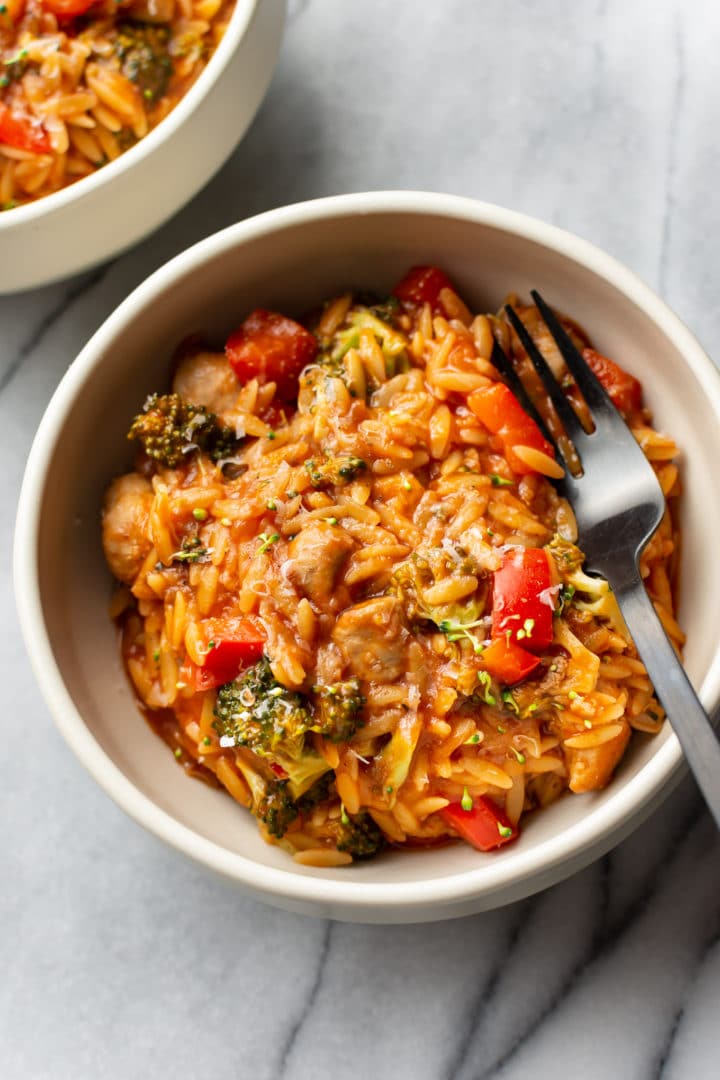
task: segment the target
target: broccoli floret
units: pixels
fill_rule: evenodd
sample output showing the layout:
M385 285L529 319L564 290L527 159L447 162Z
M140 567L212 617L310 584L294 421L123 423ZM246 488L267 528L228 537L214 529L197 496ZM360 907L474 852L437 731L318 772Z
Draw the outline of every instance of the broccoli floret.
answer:
M328 457L324 460L311 459L305 460L305 466L313 486L318 489L350 483L367 467L365 461L351 454L345 454L335 457Z
M350 816L343 812L340 821L336 844L338 850L349 853L355 860L362 860L371 858L380 852L385 845L385 838L382 832L371 816L365 812Z
M372 312L376 317L385 322L392 323L392 319L399 311L401 307L399 299L391 295L369 306Z
M393 317L402 310L399 299L393 295L382 296L384 295L370 291L361 291L354 294L353 298L355 307L361 307L369 309L377 318L392 325Z
M236 764L249 788L251 799L251 813L262 822L270 835L280 839L299 815L310 811L318 803L329 797L329 788L333 778L330 772L318 779L317 756L315 772L304 787L298 785L295 777L288 776L281 779L267 776L268 770L252 761L249 755L237 755ZM309 755L302 759L307 768ZM323 762L322 768L327 771L327 767Z
M233 432L219 423L216 416L204 407L187 403L177 394L159 395L153 394L146 401L143 412L136 416L128 433L128 438L140 443L149 457L170 468L176 467L192 451L197 448L207 453L216 462L230 455L238 442Z
M274 679L268 658L263 658L239 680L220 687L215 707L215 729L221 737L232 738L234 744L247 746L260 756L276 756L280 753L290 757L298 757L304 749L304 738L307 731L318 732L336 743L350 739L361 723L361 713L365 703L358 679L314 687L315 707L312 711L301 694L287 689Z
M135 83L146 101L152 104L159 100L166 92L173 70L172 62L168 50L170 32L168 27L141 23L125 23L119 27L115 45L117 54L121 62L122 73L131 81Z
M362 711L365 704L365 699L360 690L359 679L352 679L330 685L318 685L314 687L317 711L313 730L318 731L332 742L344 742L351 738L362 723Z
M307 813L320 803L330 798L330 789L333 783L334 779L332 772L328 771L307 790L297 801L298 810L303 813Z
M310 789L329 767L323 758L305 745L306 731L316 730L308 704L303 696L282 686L273 676L269 660L265 657L245 673L242 678L219 687L216 703L214 727L225 745L246 746L261 758L268 759L281 766L286 774L291 795L296 800Z
M272 780L254 784L252 812L264 825L271 836L281 839L298 816L311 814L317 805L331 798L330 790L334 780L332 772L327 772L318 780L299 798L293 798L292 784L289 779ZM369 846L366 836L367 830L363 828L357 829L353 828L347 815L343 815L345 824L340 823L339 834L356 848Z
M238 680L219 687L215 709L215 729L221 737L232 738L235 745L247 746L261 757L273 756L279 750L294 758L302 752L305 734L311 724L310 714L301 695L282 686L274 677L268 658L264 657Z
M268 781L263 795L252 807L253 814L263 822L269 834L279 839L283 837L290 825L298 816L299 810L298 805L292 798L287 780Z

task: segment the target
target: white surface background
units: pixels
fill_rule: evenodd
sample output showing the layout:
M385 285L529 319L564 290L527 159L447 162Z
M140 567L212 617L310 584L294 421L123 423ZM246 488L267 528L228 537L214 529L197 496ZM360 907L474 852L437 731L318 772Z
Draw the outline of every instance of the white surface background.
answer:
M656 287L713 353L720 329L717 252L720 235L720 80L720 7L709 0L451 0L295 0L274 85L247 138L216 180L162 231L114 263L59 285L0 301L0 417L4 453L2 676L7 689L0 757L0 1075L6 1080L137 1078L290 1080L535 1078L717 1078L717 994L720 983L720 844L692 784L687 780L654 817L611 855L561 886L504 910L452 923L400 928L349 926L293 917L247 900L141 832L93 785L55 733L24 656L12 604L9 554L16 496L33 431L61 374L97 326L148 272L195 240L251 213L309 197L370 188L425 188L479 197L544 217L607 248Z

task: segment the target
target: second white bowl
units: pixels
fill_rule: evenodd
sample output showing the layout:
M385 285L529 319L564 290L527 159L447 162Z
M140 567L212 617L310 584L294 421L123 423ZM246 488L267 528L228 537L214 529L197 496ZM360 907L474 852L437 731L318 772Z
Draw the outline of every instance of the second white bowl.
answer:
M133 245L168 219L203 187L229 156L249 126L268 88L281 43L286 0L236 0L236 7L219 47L198 79L172 112L143 140L97 172L32 203L0 214L0 295L43 285L86 269Z

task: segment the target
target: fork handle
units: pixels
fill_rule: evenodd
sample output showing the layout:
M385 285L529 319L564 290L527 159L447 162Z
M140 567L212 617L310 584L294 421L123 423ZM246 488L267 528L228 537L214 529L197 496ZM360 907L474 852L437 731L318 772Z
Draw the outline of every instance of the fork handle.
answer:
M628 628L660 701L666 712L686 758L716 823L720 829L720 743L702 706L662 625L637 571L635 581L623 583L616 591L616 597Z

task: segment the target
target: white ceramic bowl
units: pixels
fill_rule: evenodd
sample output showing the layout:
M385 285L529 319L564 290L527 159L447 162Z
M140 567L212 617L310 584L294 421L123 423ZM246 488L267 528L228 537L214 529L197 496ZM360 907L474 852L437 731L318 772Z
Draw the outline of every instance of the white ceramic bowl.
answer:
M451 196L397 192L341 196L272 211L216 234L168 263L134 292L96 333L63 379L42 421L29 460L19 508L15 553L16 592L25 637L38 680L62 734L94 778L132 817L182 852L271 902L294 910L353 920L409 922L455 916L511 902L564 878L619 842L667 793L682 764L679 746L669 727L656 738L636 737L612 784L603 793L567 797L529 819L517 844L487 856L461 845L413 853L390 852L374 862L343 869L306 869L260 839L253 819L225 795L185 776L139 714L121 666L115 630L107 616L110 581L100 546L99 511L104 487L131 462L124 432L146 393L167 385L169 357L187 333L205 328L219 340L256 304L298 313L347 286L386 290L412 262L438 263L449 272L473 310L495 309L507 292L537 286L550 301L573 314L601 348L642 378L659 426L672 432L684 450L682 621L688 632L686 666L708 709L716 707L720 694L717 598L720 593L720 563L712 557L720 524L720 377L694 338L660 300L630 272L588 243L541 222L488 205Z
M236 7L220 45L196 82L169 115L138 144L98 171L57 192L0 215L0 295L39 286L84 270L133 245L168 219L203 187L229 156L249 126L268 87L278 54L285 17L286 0L236 0Z

